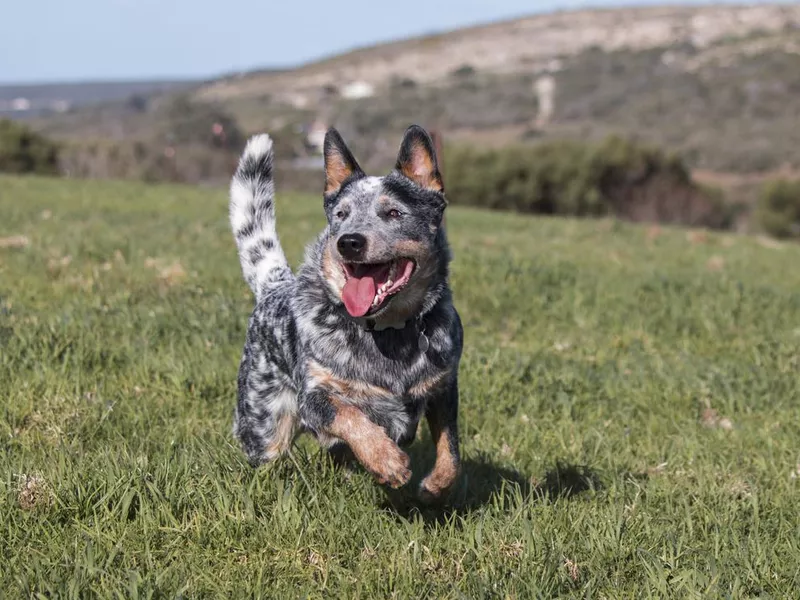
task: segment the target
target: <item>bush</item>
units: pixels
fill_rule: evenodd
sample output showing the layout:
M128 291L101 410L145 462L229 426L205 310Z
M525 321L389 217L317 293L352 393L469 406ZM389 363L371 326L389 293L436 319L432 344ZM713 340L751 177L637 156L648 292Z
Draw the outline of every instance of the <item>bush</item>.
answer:
M0 120L0 172L15 173L27 173L49 175L54 175L59 173L58 158L58 145L20 123L8 120Z
M728 227L732 218L719 191L705 190L692 182L688 169L678 158L618 137L610 137L599 144L587 144L571 141L550 142L532 146L518 146L495 150L478 150L462 147L448 147L446 179L448 197L455 203L522 212L585 217L611 215L634 221L650 221L712 227Z
M129 179L153 182L211 183L220 184L227 182L236 167L238 153L209 146L201 143L166 146L160 143L139 141L129 142L116 142L102 139L98 140L85 140L65 146L61 162L64 172L72 177L107 179Z
M234 118L216 105L193 101L185 95L180 95L173 100L167 111L167 142L174 144L202 144L217 148L238 148L244 144L244 137Z
M782 238L800 238L800 181L775 180L765 185L759 197L756 212L756 219L761 228L771 236Z
M476 70L473 66L468 64L465 64L451 71L452 76L459 78L466 78L471 77L476 74Z

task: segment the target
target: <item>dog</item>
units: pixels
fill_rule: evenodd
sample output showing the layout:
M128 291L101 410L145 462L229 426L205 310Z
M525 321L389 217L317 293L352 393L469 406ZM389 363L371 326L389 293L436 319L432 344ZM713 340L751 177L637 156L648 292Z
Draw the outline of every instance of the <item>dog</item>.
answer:
M435 465L420 484L419 495L425 501L443 500L456 482L460 469L458 426L458 370L463 344L463 330L448 283L451 255L442 223L447 202L432 139L422 127L410 126L403 137L394 171L383 177L367 176L335 128L327 132L323 145L325 180L323 205L328 225L307 249L305 259L295 275L290 268L276 236L272 139L266 134L255 135L247 143L230 187L230 218L244 277L255 295L255 307L250 318L238 376L238 393L233 430L252 466L269 462L288 452L298 434L308 432L333 454L352 456L381 483L398 489L411 479L409 456L401 449L414 441L419 422L425 414L436 450Z

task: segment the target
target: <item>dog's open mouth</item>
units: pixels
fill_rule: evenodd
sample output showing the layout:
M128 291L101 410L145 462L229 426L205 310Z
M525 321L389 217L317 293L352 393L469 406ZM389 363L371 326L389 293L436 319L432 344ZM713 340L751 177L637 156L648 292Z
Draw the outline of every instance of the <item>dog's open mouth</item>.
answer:
M346 279L342 292L342 299L349 314L354 317L362 317L371 312L377 312L391 296L399 292L409 281L416 266L412 260L405 258L400 258L389 262L369 264L363 263L342 263Z

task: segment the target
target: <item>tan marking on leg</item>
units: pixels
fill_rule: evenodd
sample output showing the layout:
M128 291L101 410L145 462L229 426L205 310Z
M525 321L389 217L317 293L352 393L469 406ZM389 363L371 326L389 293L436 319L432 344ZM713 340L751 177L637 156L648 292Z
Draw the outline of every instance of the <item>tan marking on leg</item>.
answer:
M410 480L409 457L386 434L383 428L370 421L362 411L351 405L332 398L331 402L336 410L336 416L328 429L329 433L347 443L360 463L375 476L379 483L386 483L395 488L401 487Z
M431 432L436 448L437 455L435 464L431 472L426 476L421 485L420 489L423 499L429 501L441 498L450 490L457 479L460 471L459 459L453 452L450 442L447 427L442 427L433 419L429 419Z
M296 415L289 413L281 413L277 418L277 422L275 432L272 441L265 451L270 461L286 453L290 448L296 436L298 428Z
M446 380L449 370L445 370L439 372L432 376L417 383L408 390L408 395L419 397L424 397L436 389Z

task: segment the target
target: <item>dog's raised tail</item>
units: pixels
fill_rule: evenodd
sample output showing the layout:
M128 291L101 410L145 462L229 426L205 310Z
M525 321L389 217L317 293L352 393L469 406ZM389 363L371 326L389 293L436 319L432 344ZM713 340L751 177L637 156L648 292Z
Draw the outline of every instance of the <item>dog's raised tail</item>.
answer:
M269 284L293 277L277 237L275 222L273 167L273 142L268 134L259 134L249 140L241 157L230 187L230 220L237 246L244 277L258 299Z

